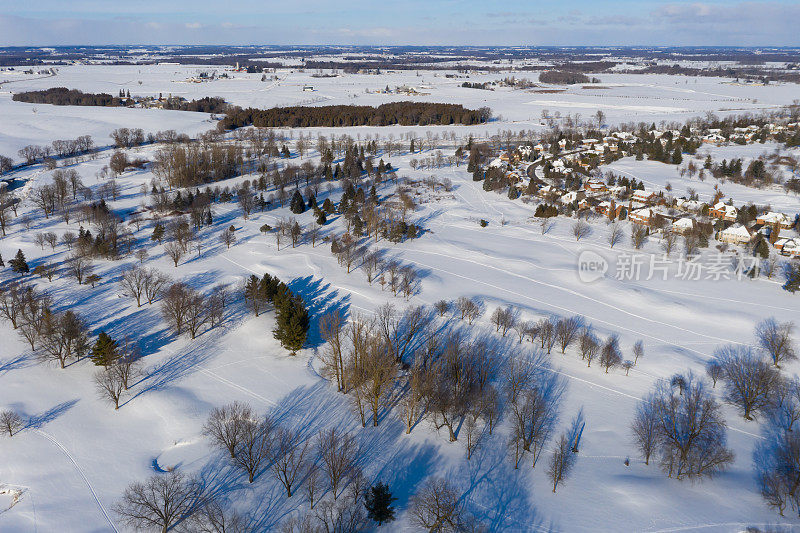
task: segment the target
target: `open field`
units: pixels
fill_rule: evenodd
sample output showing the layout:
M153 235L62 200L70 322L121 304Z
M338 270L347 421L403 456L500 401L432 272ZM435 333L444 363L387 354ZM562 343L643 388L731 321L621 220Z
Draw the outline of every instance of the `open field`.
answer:
M150 240L158 213L142 208L156 179L152 165L120 173L118 197L105 199L110 211L129 220L134 211L145 215L140 229L130 224L134 250L148 249L146 264L204 293L223 283L236 292L221 325L203 331L194 339L174 334L161 314L159 302L139 307L119 289L123 271L141 261L132 255L91 261L100 279L96 287L78 283L66 272L70 249L36 244L36 233L78 231L80 223L42 214L32 201L34 188L52 182L52 172L37 164L12 173L24 184L14 192L22 199L17 218L0 240L0 252L6 264L20 248L30 263L60 265L52 283L29 274L29 281L52 295L54 310L73 309L87 320L93 338L102 330L117 339L134 338L142 349L142 371L116 411L95 392L92 362L84 358L62 368L38 362L35 351L5 320L0 326L0 408L12 408L29 420L21 434L0 439L0 531L128 532L113 509L128 484L171 470L195 474L248 520L247 531L276 531L288 517L310 511L303 494L290 498L268 468L263 468L252 485L202 433L211 410L232 401L246 402L310 437L329 427L352 432L360 447L367 482L387 482L397 500L398 519L381 527L385 531L414 531L408 511L410 499L429 475L452 480L466 509L491 531L730 532L748 527L800 529L800 522L791 508L784 518L764 504L753 475L752 452L763 437L764 419L745 420L731 404L721 408L728 426L727 444L736 456L730 468L714 478L693 482L668 478L654 462L645 466L633 444L629 426L637 406L658 380L689 371L700 377L718 345L752 345L754 325L767 317L796 322L800 318L798 296L781 289L779 278L742 279L732 269L732 257L745 251L704 249L700 261L720 264L722 279L680 279L681 254L676 252L665 262L667 275L626 280L619 269L632 254L648 260L662 257L661 237L652 236L639 251L631 246L631 222L619 222L625 238L611 250L608 243L610 224L594 218L590 234L576 241L571 218L557 216L546 233L533 216L535 205L483 190L462 165L415 171L409 161L434 153L409 154L405 145L398 154L381 156L396 169L375 191L382 202L397 202L396 179L410 186L415 204L407 216L423 230L418 238L397 244L366 237L363 245L420 273L420 289L407 298L395 296L357 268L348 274L322 239L344 233L349 224L341 214L330 215L315 246L305 237L295 246L260 230L294 215L304 230L313 226L313 212L293 215L287 204L254 211L246 220L235 200L213 203L213 224L197 229L193 246L174 267L164 244ZM325 345L319 334L320 317L334 309L351 318L370 315L387 302L401 310L465 296L481 302L484 312L471 328L453 312L431 319L434 326L462 328L470 335L490 337L502 361L535 351L537 345L498 334L489 317L496 308L512 305L524 320L579 315L602 339L617 333L625 360L638 340L644 341L645 355L628 373L619 366L605 373L597 362L588 367L575 346L552 350L550 370L567 384L556 436L580 410L586 421L574 473L554 493L544 459L533 469L528 458L515 470L508 446L508 413L467 461L462 428L456 443L423 420L407 435L395 408L387 410L377 427L362 427L349 399L322 376ZM279 69L276 80L260 82L261 74L230 73L233 78L193 84L185 79L220 67L79 65L59 68L57 76L31 80L17 73L0 72L0 107L0 153L14 156L25 145L90 134L104 147L113 128L173 129L194 136L215 126L210 115L176 111L21 104L5 92L62 86L94 92L177 95L189 99L215 95L240 106L376 104L405 99L461 103L470 108L489 106L497 119L479 127L314 128L303 133L354 137L457 132L457 139L487 136L506 129L546 131L540 112L581 113L585 119L601 108L609 123L681 121L710 111L719 115L774 109L797 95L797 85L739 86L722 79L658 75L600 74L602 89L571 86L559 94L506 89L487 91L459 87L462 82L499 79L501 74L476 74L454 79L428 71L313 78L310 73ZM679 177L675 166L626 157L601 169L636 178L655 191L670 183L676 197L692 188L709 203L717 185L739 205L749 201L796 214L799 199L777 187L766 189ZM239 286L252 274L278 276L310 309L311 327L305 347L292 357L274 338L275 314L271 309L256 318L241 300ZM105 149L96 158L72 165L97 202L107 181L98 176L113 152ZM699 155L750 159L777 147L770 144L700 148ZM579 258L590 250L610 265L604 277L587 284L578 275ZM315 201L342 199L341 181L329 181L320 187ZM367 93L401 85L414 86L425 96ZM304 158L274 159L278 167L321 160L313 147ZM158 145L126 149L128 156L154 160ZM211 184L234 189L259 174L248 174ZM236 243L227 248L218 237L229 225L235 227ZM797 376L800 361L782 364L784 375ZM0 284L15 278L5 267ZM438 185L428 188L422 181L432 175Z

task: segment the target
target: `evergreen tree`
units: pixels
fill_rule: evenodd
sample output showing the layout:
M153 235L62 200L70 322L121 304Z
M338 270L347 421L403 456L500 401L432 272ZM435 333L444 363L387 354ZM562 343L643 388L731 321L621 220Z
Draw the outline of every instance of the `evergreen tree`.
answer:
M321 226L327 223L327 219L324 211L323 210L319 210L316 217L316 222Z
M103 331L102 330L99 334L96 342L92 348L90 357L95 365L107 367L114 362L114 361L118 356L117 350L118 346L116 341Z
M24 274L29 272L29 267L26 260L25 256L21 249L19 249L14 259L10 260L9 264L14 272L17 273Z
M376 522L380 525L385 522L390 522L394 520L395 516L395 510L392 504L397 499L392 496L388 486L384 483L379 483L366 491L364 504L369 518Z
M275 338L280 341L282 346L294 355L304 345L309 327L309 318L308 313L301 299L293 295L284 284L275 295L274 300L277 311L276 328L273 333Z
M353 235L357 237L362 237L364 233L364 225L362 220L357 214L353 220Z
M679 165L681 164L682 160L682 154L680 148L675 148L675 149L672 155L672 164Z
M299 190L295 190L294 194L290 203L290 209L292 213L299 214L303 213L305 210L305 202Z
M783 289L793 293L800 290L800 265L786 264L786 282L783 286Z
M151 240L161 243L163 239L165 231L164 225L160 222L156 222L154 226L153 233L151 237Z

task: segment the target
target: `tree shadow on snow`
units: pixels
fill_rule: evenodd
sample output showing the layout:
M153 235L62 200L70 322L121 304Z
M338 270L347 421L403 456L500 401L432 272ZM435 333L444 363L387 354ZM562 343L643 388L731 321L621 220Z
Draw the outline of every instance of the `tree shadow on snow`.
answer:
M39 414L31 415L28 419L27 428L31 428L38 429L62 415L72 408L79 400L77 398L56 405L53 407Z
M320 347L323 343L319 331L319 321L322 316L330 312L338 310L343 318L349 316L350 294L341 294L338 289L331 290L331 284L326 282L321 278L316 278L311 275L299 278L295 278L287 284L291 290L302 298L309 312L309 329L306 341L306 346L311 348Z

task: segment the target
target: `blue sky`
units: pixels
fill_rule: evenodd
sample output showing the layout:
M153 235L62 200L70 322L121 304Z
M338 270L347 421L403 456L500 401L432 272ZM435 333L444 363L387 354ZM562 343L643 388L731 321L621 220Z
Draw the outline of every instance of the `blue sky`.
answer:
M636 0L486 1L463 0L347 1L204 0L0 0L0 46L87 44L315 44L516 45L714 45L737 46L800 46L800 32L796 26L800 16L800 0L686 2L682 1Z

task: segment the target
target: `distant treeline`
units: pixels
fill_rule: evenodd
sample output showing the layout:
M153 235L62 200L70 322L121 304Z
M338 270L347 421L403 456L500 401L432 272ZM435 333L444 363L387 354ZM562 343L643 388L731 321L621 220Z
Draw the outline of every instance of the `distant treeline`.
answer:
M334 127L404 125L448 125L457 124L472 125L486 122L492 116L489 108L481 108L477 110L468 109L459 104L454 104L406 101L383 104L377 107L344 105L312 107L281 107L268 109L240 108L230 109L218 127L223 130L229 130L244 126L273 127Z
M85 93L79 90L62 87L55 87L43 90L22 92L13 95L12 100L20 102L42 104L88 106L121 106L125 100L106 93Z
M43 90L22 92L13 95L12 100L27 103L60 105L113 107L130 105L133 101L132 99L103 93L85 93L79 90L56 87ZM223 99L218 97L204 97L197 100L188 101L184 99L172 97L166 100L163 105L165 109L211 113L223 112L227 107Z
M589 83L592 81L585 75L578 72L574 72L554 70L541 72L539 76L539 81L543 83L556 84L568 84Z

